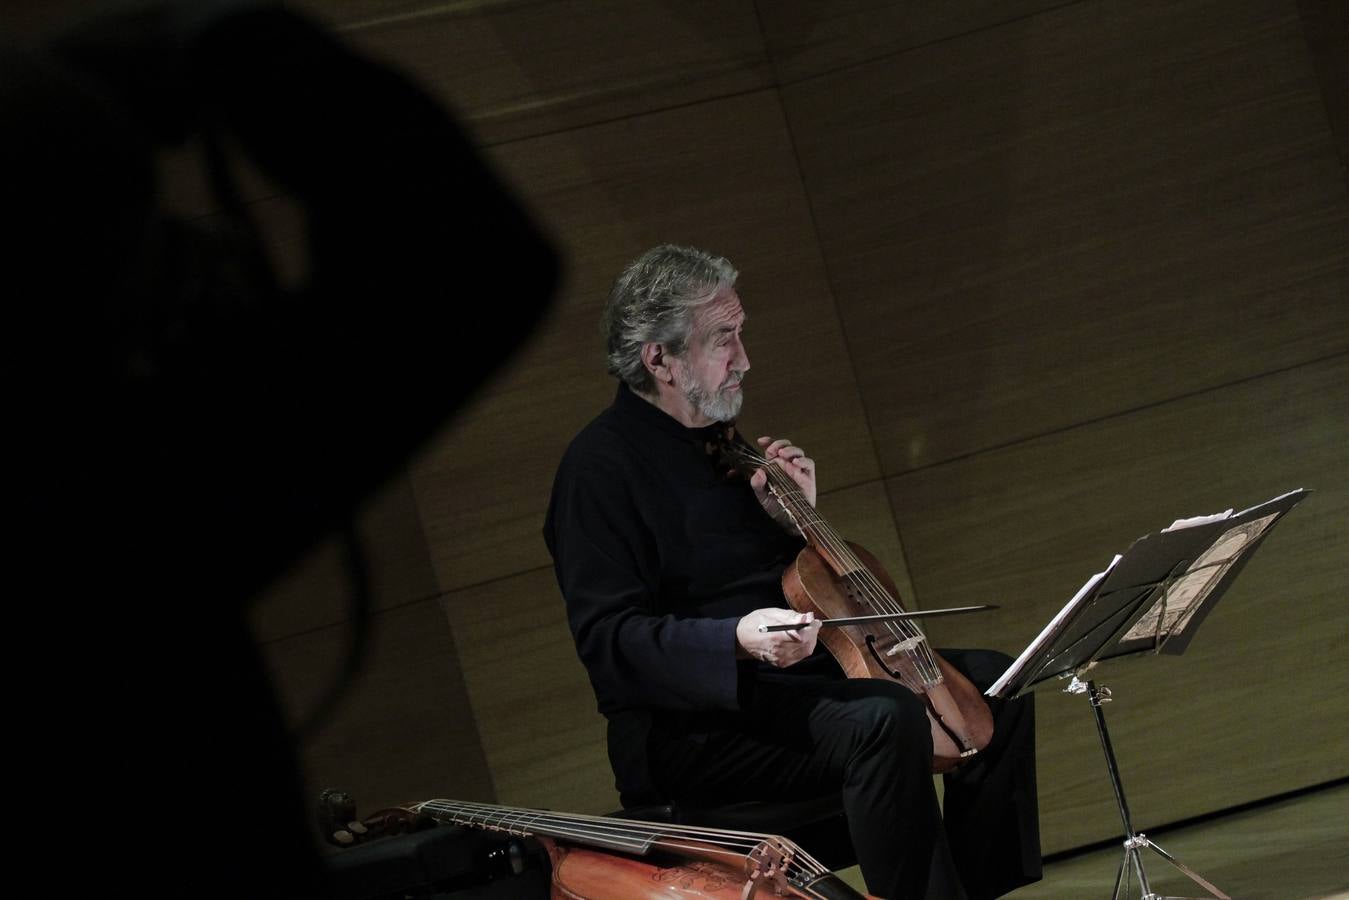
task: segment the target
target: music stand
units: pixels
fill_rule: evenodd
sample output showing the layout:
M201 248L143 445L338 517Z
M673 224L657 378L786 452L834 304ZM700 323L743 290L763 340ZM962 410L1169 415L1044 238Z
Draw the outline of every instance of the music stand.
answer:
M1144 867L1142 849L1150 848L1218 900L1231 899L1133 827L1102 708L1111 691L1083 677L1100 662L1121 657L1163 653L1179 655L1188 647L1201 623L1277 521L1310 492L1299 489L1233 515L1231 510L1221 514L1178 521L1162 531L1139 538L1102 572L1092 576L986 694L1010 699L1052 678L1073 678L1065 692L1088 695L1125 832L1124 851L1117 873L1113 898L1130 896L1132 874L1137 876L1142 900L1202 900L1198 898L1171 898L1152 893Z

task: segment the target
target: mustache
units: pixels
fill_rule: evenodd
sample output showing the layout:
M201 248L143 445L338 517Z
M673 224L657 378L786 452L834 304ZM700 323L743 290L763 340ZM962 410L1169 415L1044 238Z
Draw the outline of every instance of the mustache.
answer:
M732 372L726 381L721 385L720 389L724 389L740 385L744 378L744 372Z

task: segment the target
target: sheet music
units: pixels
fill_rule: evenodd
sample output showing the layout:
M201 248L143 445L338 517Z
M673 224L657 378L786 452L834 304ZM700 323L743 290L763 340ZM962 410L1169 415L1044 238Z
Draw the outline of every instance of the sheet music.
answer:
M1168 529L1138 538L1123 555L1116 555L1104 571L1093 575L985 694L989 696L1016 696L1041 683L1107 660L1147 653L1183 654L1200 626L1270 530L1311 492L1298 488L1233 515L1230 510L1215 515L1176 520Z
M1123 556L1117 554L1104 570L1091 576L1068 602L995 683L985 692L985 696L998 696L1008 683L1020 674L1027 661L1049 642L1056 633L1060 624L1079 603L1093 592L1095 588L1117 564Z
M1221 513L1205 516L1200 516L1176 520L1161 531L1164 533L1190 527L1194 527L1229 518L1234 514L1231 508Z
M1198 608L1244 552L1269 527L1279 514L1273 514L1241 524L1225 532L1200 556L1191 564L1185 573L1172 583L1151 609L1140 618L1124 637L1124 641L1167 636L1184 631L1194 610Z

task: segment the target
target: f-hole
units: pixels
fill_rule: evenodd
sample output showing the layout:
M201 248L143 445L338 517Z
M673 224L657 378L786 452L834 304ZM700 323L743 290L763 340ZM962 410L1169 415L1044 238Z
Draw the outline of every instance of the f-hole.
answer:
M867 647L873 657L883 670L893 678L902 680L902 673L890 668L882 658L875 645L875 635L867 634L866 639Z

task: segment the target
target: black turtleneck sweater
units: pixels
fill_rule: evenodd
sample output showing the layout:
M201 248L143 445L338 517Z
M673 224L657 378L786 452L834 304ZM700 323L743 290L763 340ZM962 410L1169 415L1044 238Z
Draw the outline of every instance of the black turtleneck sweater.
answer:
M765 665L736 660L735 627L740 618L756 608L787 606L780 584L781 572L804 544L777 525L762 509L745 479L721 475L706 448L723 426L688 428L621 384L614 402L574 438L557 471L544 531L581 661L588 670L600 711L610 719L609 749L621 790L636 796L645 784L644 745L653 720L694 722L699 714L738 710L745 680L757 677ZM825 656L792 667L814 671Z

